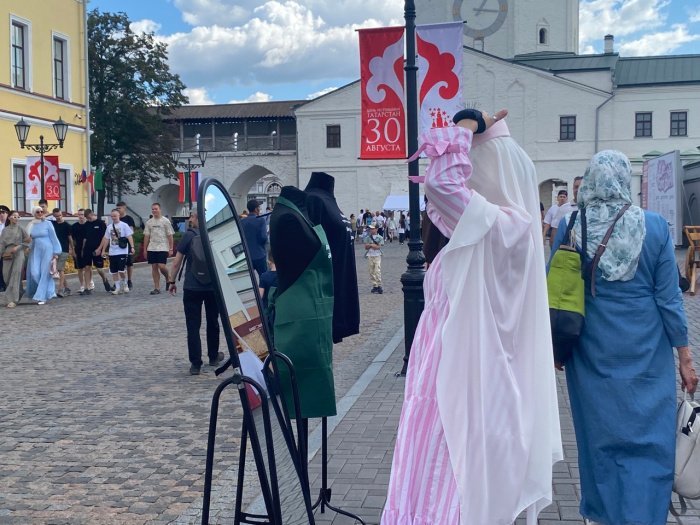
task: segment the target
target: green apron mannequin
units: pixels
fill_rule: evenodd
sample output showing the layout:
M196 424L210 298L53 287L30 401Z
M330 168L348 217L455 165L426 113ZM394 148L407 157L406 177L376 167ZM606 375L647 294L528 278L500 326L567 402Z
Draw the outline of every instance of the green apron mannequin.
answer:
M292 198L301 206L304 198L304 193L295 188L285 187L277 201L270 223L270 233L272 249L281 283L270 299L274 314L273 340L276 350L288 356L293 361L301 403L301 414L303 418L326 417L336 415L335 391L332 365L333 275L330 249L322 226L313 226ZM288 410L291 406L291 389L288 372L282 364L279 368L283 397ZM287 283L282 282L287 260L291 266L301 263L294 275L299 276Z

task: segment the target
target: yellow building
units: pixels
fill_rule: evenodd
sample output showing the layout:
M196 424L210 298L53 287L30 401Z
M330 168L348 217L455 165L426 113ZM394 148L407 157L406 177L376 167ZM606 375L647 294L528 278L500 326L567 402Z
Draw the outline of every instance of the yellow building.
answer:
M14 125L22 119L31 126L26 140L26 144L39 144L41 134L45 143L54 144L58 143L53 124L61 118L69 126L63 146L47 153L59 156L60 200L48 200L49 208L58 207L71 213L89 204L88 185L75 183L84 168L89 173L89 150L87 93L88 86L86 36L86 0L1 0L0 5L0 203L21 211L27 211L39 201L25 199L25 169L27 156L40 156L27 148L21 148Z

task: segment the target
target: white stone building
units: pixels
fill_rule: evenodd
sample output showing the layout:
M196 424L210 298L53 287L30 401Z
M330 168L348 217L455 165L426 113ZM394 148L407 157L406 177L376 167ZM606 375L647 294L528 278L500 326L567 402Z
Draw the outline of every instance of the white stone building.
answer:
M540 195L545 206L551 202L553 193L582 174L590 156L603 149L620 149L632 159L636 174L634 192L639 193L643 157L679 149L684 162L700 161L700 55L624 58L615 53L613 36L606 37L604 54L578 55L578 0L492 0L482 1L416 0L418 24L442 22L460 17L465 20L463 68L464 99L492 112L504 107L509 109L508 124L513 135L535 162L540 183ZM297 108L299 181L302 188L313 171L326 171L336 178L336 192L340 206L348 214L362 208L379 209L388 194L407 193L407 165L403 162L358 160L360 133L360 85L359 80Z

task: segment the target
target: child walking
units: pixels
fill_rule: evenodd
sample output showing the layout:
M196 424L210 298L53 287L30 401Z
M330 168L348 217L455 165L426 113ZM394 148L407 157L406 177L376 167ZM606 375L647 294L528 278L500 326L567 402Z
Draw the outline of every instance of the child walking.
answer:
M378 227L375 221L369 225L369 231L364 238L365 246L370 278L372 285L371 293L382 294L381 264L382 254L381 247L384 243L383 237L377 233Z

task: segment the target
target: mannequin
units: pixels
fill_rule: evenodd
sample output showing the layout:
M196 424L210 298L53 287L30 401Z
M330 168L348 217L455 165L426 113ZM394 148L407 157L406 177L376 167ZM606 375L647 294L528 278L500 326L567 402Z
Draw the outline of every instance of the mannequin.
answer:
M306 194L297 188L288 186L283 188L270 219L270 240L272 253L277 268L279 285L270 299L270 305L274 310L273 342L276 350L288 356L294 365L301 402L301 416L305 418L334 416L336 412L334 382L332 366L333 274L330 248L322 227L313 225L306 215ZM291 386L288 370L283 365L279 370L283 396L291 413Z
M333 328L333 343L339 343L345 337L359 333L360 313L354 245L349 221L338 207L334 194L334 178L323 172L313 172L306 187L308 215L314 225L320 224L326 233L332 254L334 291Z

